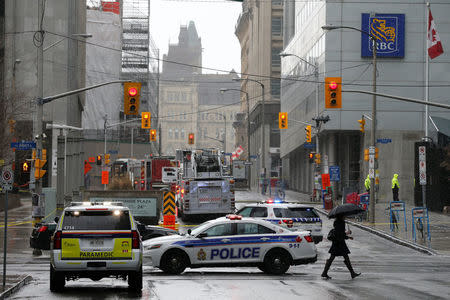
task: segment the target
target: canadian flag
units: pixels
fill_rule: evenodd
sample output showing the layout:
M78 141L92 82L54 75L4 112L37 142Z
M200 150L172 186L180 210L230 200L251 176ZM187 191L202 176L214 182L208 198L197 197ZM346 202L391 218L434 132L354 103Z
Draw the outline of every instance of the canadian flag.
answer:
M433 59L444 53L440 38L439 37L431 12L431 10L429 10L428 29L428 40L427 38L428 53L431 59Z
M245 150L241 147L243 146L239 146L232 154L232 158L233 160L238 158L244 151Z

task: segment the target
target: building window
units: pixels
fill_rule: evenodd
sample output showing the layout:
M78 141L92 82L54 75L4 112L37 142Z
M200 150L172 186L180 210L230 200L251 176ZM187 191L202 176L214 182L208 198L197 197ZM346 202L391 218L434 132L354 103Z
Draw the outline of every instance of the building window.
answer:
M272 48L272 67L280 67L281 65L281 58L279 54L283 51L282 50L281 48Z
M169 129L169 134L168 134L170 139L173 138L173 133L172 129Z
M175 129L175 137L173 138L178 139L179 139L179 133L178 129Z
M272 23L271 28L272 26L272 36L282 36L282 17L272 17Z
M181 139L184 139L184 132L185 134L184 129L185 128L181 129Z
M280 79L271 79L271 95L274 97L279 98L280 96Z

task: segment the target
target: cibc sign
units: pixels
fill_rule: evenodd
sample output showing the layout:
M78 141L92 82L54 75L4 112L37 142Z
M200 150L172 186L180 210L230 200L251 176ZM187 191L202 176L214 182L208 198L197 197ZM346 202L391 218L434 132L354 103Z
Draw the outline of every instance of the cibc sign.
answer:
M377 57L397 57L401 58L404 57L405 47L405 14L376 14L372 15L367 13L362 13L362 19L361 30L369 33L377 39ZM371 38L365 33L361 33L361 57L373 57L373 43Z

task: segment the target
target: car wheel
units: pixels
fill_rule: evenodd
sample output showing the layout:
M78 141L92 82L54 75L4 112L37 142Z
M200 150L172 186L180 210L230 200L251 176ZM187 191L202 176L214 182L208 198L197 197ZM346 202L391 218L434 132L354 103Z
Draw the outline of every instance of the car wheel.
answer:
M161 268L163 271L167 273L176 275L181 273L186 269L187 265L187 261L185 255L180 251L169 251L163 255L161 264L162 264Z
M143 278L142 265L139 270L139 271L134 272L130 272L128 276L128 283L129 289L135 292L139 292L142 290L143 282Z
M270 251L265 257L264 260L264 264L265 272L270 274L279 275L284 274L289 268L292 260L290 255L287 251L279 249L278 249Z
M65 277L64 273L55 271L52 265L50 265L50 290L53 292L59 291L63 290L65 283Z

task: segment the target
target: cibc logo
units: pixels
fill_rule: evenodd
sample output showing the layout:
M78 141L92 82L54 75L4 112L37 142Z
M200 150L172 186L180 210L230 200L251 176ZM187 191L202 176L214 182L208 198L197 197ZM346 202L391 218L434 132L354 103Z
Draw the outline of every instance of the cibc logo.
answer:
M376 14L371 16L370 14L362 14L362 23L361 30L369 33L377 40L377 57L404 57L405 27L405 14ZM371 38L365 33L361 33L361 56L366 57L373 57L373 43Z

